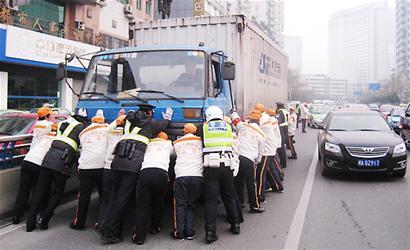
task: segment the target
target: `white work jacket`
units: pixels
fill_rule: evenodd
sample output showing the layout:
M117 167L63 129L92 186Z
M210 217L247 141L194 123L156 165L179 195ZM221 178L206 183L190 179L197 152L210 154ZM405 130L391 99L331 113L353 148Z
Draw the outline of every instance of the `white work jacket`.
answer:
M40 120L36 122L33 129L33 136L30 148L30 150L34 148L40 142L43 137L51 132L52 122L47 120Z
M202 177L203 173L203 155L202 153L203 147L201 138L192 134L187 134L175 141L174 142L174 147L177 158L176 157L175 172L176 178L186 176L195 176Z
M43 160L46 154L49 150L50 148L56 133L55 132L51 132L46 135L43 135L40 141L38 141L35 147L31 147L30 151L27 154L23 160L28 161L35 164L39 166L41 166Z
M116 127L116 121L112 122L114 123L111 123L109 128L107 142L107 148L105 158L105 162L104 169L111 169L111 164L113 160L114 156L114 151L118 142L122 139L123 135L123 128L121 127Z
M274 117L270 117L270 116L266 114L266 116L262 116L261 120L260 121L260 126L263 132L265 133L266 137L265 146L263 150L262 151L262 155L265 156L274 156L276 155L277 147L278 149L281 145L281 141L280 130L278 124L278 120Z
M99 169L103 168L105 164L105 159L106 158L102 157L106 155L109 127L108 124L92 123L80 133L79 137L81 146L81 152L79 160L79 164L78 169Z
M239 122L237 125L238 136L239 144L240 144L239 151L240 155L249 159L254 162L259 161L262 155L263 150L265 146L266 135L260 128L258 124L254 123Z
M309 119L310 115L309 108L308 108L304 106L302 106L301 109L301 119Z
M145 150L144 160L142 164L141 170L148 168L157 168L162 169L168 172L170 160L170 157L174 150L172 144L173 143L169 140L165 140L160 138L155 138L149 142L146 151Z
M297 114L294 112L289 115L289 122L288 131L290 136L294 136L296 132L297 122Z

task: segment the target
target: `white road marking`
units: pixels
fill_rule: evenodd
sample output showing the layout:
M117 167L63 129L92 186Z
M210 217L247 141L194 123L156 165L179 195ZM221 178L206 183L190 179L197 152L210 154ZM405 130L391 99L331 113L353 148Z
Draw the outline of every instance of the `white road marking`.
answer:
M2 237L5 235L15 231L21 228L26 226L26 225L25 221L24 221L17 225L11 224L0 229L0 237ZM77 200L73 200L60 206L56 208L55 213L56 214L60 213L64 211L72 208L77 206ZM91 197L91 201L97 198L98 194L97 193L93 193Z
M313 186L316 168L318 161L318 148L316 144L316 149L311 163L301 196L292 221L284 248L286 250L296 250L298 249L301 236L305 220L305 217L311 195Z

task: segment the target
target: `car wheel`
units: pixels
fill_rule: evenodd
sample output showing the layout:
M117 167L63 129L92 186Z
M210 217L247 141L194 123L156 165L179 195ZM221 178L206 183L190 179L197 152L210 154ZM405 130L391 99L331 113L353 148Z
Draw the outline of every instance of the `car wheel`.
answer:
M321 175L324 177L330 177L331 175L332 174L330 169L326 167L323 159L319 162L321 162L322 170Z
M320 147L318 147L318 160L322 160L321 159Z
M393 174L394 177L398 177L402 178L404 177L406 173L406 169L402 169L400 170L394 171Z

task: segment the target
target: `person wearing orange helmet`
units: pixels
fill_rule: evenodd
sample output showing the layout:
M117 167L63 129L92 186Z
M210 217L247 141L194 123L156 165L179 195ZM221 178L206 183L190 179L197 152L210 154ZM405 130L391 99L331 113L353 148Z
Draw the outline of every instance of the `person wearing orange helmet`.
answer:
M20 219L24 212L27 206L31 191L34 189L39 175L41 163L51 144L51 139L50 137L53 123L49 120L52 110L47 107L42 107L37 110L38 119L33 128L33 137L29 152L24 159L21 166L19 189L15 202L14 215L12 219L14 225L20 223Z
M171 154L174 152L173 146L166 133L160 132L157 136L148 143L138 180L137 195L135 215L135 223L133 227L132 240L136 244L140 245L144 243L146 238L148 225L149 223L151 228L150 233L155 234L159 233L161 229L161 223L164 206L165 197L168 181L168 172Z
M176 154L175 173L174 198L174 227L171 235L174 239L181 240L185 239L192 240L196 235L194 226L196 202L199 197L201 189L203 172L203 151L202 139L195 135L197 128L193 123L185 123L183 130L184 135L173 143Z
M240 202L244 205L244 194L243 190L245 184L248 196L248 201L250 205L249 213L261 213L265 211L260 205L257 195L256 184L256 165L261 161L261 154L265 144L266 136L259 126L259 122L262 115L262 112L258 110L254 110L250 113L248 122L236 122L236 129L238 132L238 138L240 146L239 151L239 160L240 162L238 175L235 177L234 181L236 189ZM238 121L239 115L233 112L232 117L233 120Z

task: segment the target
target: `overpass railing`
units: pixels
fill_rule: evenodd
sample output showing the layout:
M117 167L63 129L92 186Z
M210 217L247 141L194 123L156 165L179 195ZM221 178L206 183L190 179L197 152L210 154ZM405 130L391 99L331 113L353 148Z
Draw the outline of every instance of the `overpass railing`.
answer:
M4 136L0 137L0 170L8 169L11 168L18 167L25 156L29 150L31 143L32 138L32 134L24 134L22 135L18 135Z

